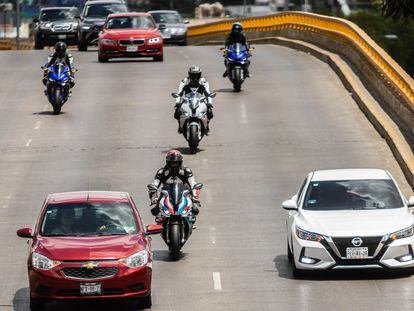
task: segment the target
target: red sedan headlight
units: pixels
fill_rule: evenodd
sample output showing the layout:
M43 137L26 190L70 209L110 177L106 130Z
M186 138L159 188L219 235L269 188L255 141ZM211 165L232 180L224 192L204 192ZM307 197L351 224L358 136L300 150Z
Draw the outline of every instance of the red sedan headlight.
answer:
M49 270L55 267L61 263L60 261L52 260L45 256L35 252L33 252L32 257L32 263L33 267L38 269L41 270Z
M152 38L148 40L149 45L150 44L154 44L162 42L161 41L161 37L154 37L156 38Z
M117 40L107 39L102 39L102 43L108 45L113 45L117 44Z
M130 268L134 268L143 266L147 264L148 262L148 253L146 250L142 250L128 257L121 260L119 261L128 267Z

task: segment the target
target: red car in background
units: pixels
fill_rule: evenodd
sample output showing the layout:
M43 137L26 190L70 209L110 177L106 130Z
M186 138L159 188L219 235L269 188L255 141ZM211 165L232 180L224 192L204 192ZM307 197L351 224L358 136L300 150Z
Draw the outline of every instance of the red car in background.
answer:
M136 206L128 193L120 192L91 192L87 191L53 194L48 196L33 229L25 228L17 231L18 237L29 238L29 254L27 263L30 287L30 306L32 311L42 310L46 302L57 300L91 300L114 299L133 299L138 301L138 307L143 309L151 307L152 254L148 235L161 233L163 227L156 225L151 225L144 228Z
M163 61L163 42L162 35L152 17L149 13L119 13L108 15L102 31L99 35L99 45L98 58L99 62L107 62L110 58L151 57L156 61Z

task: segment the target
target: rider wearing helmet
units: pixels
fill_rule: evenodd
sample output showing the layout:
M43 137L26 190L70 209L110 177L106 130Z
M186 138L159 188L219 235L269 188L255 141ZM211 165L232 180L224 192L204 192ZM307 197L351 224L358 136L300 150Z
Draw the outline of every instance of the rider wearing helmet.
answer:
M74 68L73 59L72 55L67 53L67 44L61 41L55 44L54 49L55 47L55 51L54 53L49 55L48 61L45 67L49 68L59 60L60 60L64 61L69 68L70 72L71 72L70 87L71 88L75 85L74 78ZM46 71L43 78L43 84L45 85L47 84L46 73L47 75Z
M151 209L151 213L155 216L159 214L160 210L158 204L158 191L152 189L156 188L158 189L161 185L165 185L172 178L177 177L186 185L191 189L196 185L196 181L190 168L186 167L182 164L183 162L183 156L179 151L175 150L171 150L167 152L166 159L166 165L158 170L155 176L153 183L149 185L149 196L151 201L151 205L156 205ZM200 203L198 199L199 191L197 190L193 190L193 209L192 211L193 215L197 215L199 212Z
M209 122L213 117L213 104L212 99L209 95L210 93L210 89L208 81L202 77L202 71L199 66L194 65L190 65L188 72L188 76L181 81L177 93L181 96L176 99L174 118L178 120L178 132L182 134L182 130L180 122L181 108L182 103L181 101L181 97L191 92L193 88L197 89L197 92L206 96L207 100L207 117ZM207 126L206 135L208 135L209 131L209 126Z
M247 49L248 47L247 40L245 35L242 33L243 29L243 25L239 22L235 22L232 26L231 31L228 35L226 39L225 46L227 48L232 45L238 43L239 43L246 46ZM245 67L245 75L250 78L250 74L248 70L249 62L248 62ZM226 71L224 72L223 77L227 77L228 73L226 65Z

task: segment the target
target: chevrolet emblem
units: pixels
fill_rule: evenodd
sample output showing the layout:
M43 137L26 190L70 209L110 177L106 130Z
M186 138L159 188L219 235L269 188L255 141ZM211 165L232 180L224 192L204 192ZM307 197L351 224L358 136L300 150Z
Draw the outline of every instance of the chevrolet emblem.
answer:
M90 262L87 263L82 265L82 268L91 269L93 269L98 266L98 263Z

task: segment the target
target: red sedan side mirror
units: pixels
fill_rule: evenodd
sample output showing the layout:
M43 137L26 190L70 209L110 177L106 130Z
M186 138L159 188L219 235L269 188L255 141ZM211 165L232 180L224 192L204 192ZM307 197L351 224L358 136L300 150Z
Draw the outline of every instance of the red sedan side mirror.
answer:
M21 237L22 238L32 238L32 229L30 228L24 228L17 230L17 236Z
M151 224L153 225L148 225L146 228L146 234L149 235L159 234L162 233L163 229L163 226L159 225Z

